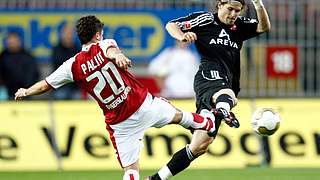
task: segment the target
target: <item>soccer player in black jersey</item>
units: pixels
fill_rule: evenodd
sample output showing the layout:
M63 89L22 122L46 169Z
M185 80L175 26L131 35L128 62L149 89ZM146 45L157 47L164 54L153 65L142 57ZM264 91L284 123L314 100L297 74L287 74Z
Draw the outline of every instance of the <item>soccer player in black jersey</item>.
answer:
M269 30L271 25L268 16L267 12L261 0L251 0L257 12L257 19L252 19L240 16L241 11L245 8L245 0L216 0L217 13L205 12L196 12L180 18L172 20L166 25L166 29L173 38L188 43L194 43L201 57L201 63L198 71L195 76L194 85L194 89L196 93L196 104L198 113L208 113L208 109L214 113L230 126L235 128L239 127L239 123L232 112L229 111L237 104L237 96L240 90L240 51L244 41ZM167 179L186 169L195 158L205 153L215 137L217 132L208 135L206 131L195 130L190 144L176 153L174 155L167 165L163 167L156 174L146 179ZM218 123L216 127L217 131L220 123Z

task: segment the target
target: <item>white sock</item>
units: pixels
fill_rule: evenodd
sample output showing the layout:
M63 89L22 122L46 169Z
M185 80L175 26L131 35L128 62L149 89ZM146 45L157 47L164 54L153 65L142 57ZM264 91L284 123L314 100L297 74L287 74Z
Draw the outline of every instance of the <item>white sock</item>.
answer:
M194 117L193 117L192 113L188 112L183 112L182 120L181 120L179 124L185 128L188 128L192 125Z
M222 108L228 111L229 112L231 108L229 104L230 103L222 102L218 102L216 105L216 109Z
M138 171L133 169L128 169L130 170L125 171L123 178L123 180L139 180L139 173Z
M158 172L159 177L160 175L161 180L166 180L170 178L171 176L172 178L172 176L171 172L167 166L163 166Z
M190 112L182 112L182 118L179 124L185 128L190 128L188 127L196 128L198 124L196 123L194 118L195 118L193 114Z

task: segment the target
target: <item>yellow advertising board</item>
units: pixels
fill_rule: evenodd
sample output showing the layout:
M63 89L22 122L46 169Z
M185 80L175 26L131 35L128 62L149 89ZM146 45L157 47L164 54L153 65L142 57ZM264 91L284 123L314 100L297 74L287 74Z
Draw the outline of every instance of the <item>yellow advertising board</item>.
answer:
M163 48L165 37L164 25L161 18L157 14L144 12L114 12L104 11L87 13L89 12L71 12L67 13L63 12L59 13L55 12L14 12L1 12L0 17L11 17L9 18L1 18L0 25L0 42L2 42L6 37L6 31L14 31L20 34L25 46L29 49L38 57L49 57L53 46L57 44L62 26L67 22L73 24L75 23L77 19L85 15L95 14L104 24L104 36L107 38L117 39L118 44L126 53L130 57L149 58L157 53ZM0 43L0 49L3 49L3 44Z
M93 169L119 169L120 166L116 159L115 152L105 129L104 118L96 103L91 101L49 102L8 102L0 103L0 170L53 170L61 168L66 170ZM238 168L259 165L262 161L259 137L253 133L250 126L251 114L256 107L272 107L279 111L282 119L279 131L275 134L266 139L267 145L266 151L270 154L271 160L269 164L273 167L320 167L320 111L316 109L320 106L320 100L302 99L290 100L292 99L246 100L242 99L234 110L241 123L240 129L233 129L223 124L216 139L210 147L209 152L192 163L191 168ZM170 125L161 129L152 128L146 132L144 139L144 147L141 153L141 168L146 169L159 168L169 160L173 153L184 147L191 139L191 133L178 125ZM193 100L172 101L179 108L188 111L195 111Z

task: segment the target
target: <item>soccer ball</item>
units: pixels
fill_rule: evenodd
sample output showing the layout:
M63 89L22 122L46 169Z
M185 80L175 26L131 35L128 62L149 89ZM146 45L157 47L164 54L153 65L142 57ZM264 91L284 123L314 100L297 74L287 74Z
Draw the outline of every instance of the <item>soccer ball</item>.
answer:
M262 108L255 111L252 116L252 127L255 132L260 135L265 136L269 136L273 134L279 129L280 125L280 117L278 113L274 110L271 108Z

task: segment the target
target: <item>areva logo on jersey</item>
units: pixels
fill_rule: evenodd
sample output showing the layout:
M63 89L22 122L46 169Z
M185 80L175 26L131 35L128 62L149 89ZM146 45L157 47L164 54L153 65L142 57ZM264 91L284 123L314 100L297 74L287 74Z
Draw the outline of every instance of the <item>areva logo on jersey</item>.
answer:
M239 48L236 42L231 41L230 39L230 35L223 29L222 29L219 35L219 38L216 39L212 38L209 44L222 45L229 46L234 48L239 49Z

